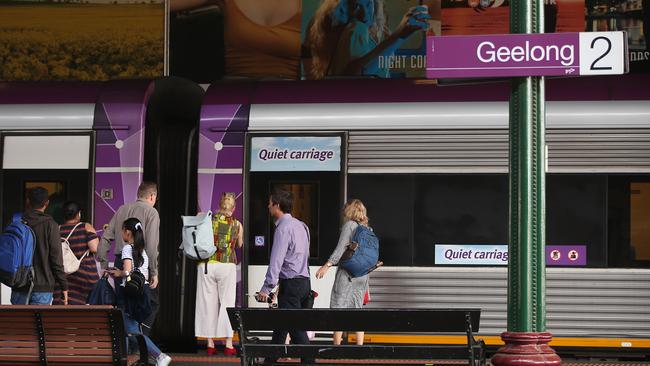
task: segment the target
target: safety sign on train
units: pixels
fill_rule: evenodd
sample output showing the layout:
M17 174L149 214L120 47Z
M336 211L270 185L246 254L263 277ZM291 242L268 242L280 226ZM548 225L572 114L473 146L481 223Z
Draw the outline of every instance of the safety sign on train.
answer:
M623 74L628 72L627 39L625 32L611 32L550 33L536 34L515 34L468 36L427 36L427 78L507 77L528 76L566 76Z

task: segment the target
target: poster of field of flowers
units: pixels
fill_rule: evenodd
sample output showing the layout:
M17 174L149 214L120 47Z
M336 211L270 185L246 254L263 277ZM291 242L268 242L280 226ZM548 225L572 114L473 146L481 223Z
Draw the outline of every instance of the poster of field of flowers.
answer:
M164 53L164 0L131 1L117 0L84 0L59 2L49 1L14 1L0 0L0 81L40 80L105 80L127 78L157 77L163 75Z

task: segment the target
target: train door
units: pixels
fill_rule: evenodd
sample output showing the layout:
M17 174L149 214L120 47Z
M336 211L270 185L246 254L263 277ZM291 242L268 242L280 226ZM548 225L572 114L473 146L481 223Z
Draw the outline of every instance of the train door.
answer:
M253 135L249 137L248 144L249 157L248 164L249 171L246 190L247 194L246 235L248 245L246 249L245 260L248 265L244 274L244 283L248 282L248 292L244 299L250 307L258 305L253 299L254 293L260 289L263 283L273 243L274 223L267 209L270 193L276 189L283 189L292 192L294 198L292 215L306 223L309 228L311 236L310 251L310 263L312 275L312 288L324 295L317 298L316 306L330 303L326 298L329 291L319 291L319 287L326 288L329 281L313 282L313 274L317 268L325 262L336 245L338 239L340 223L340 214L344 191L344 180L342 152L343 135L330 135L302 136Z
M46 210L59 223L63 223L62 210L63 203L72 199L82 206L82 221L92 221L92 169L94 145L92 132L62 133L43 134L9 133L0 136L0 145L2 168L0 175L2 207L0 221L4 227L15 212L22 212L29 208L26 198L27 189L39 186L46 188L50 195L50 202ZM1 300L3 304L9 303L9 290L3 286Z

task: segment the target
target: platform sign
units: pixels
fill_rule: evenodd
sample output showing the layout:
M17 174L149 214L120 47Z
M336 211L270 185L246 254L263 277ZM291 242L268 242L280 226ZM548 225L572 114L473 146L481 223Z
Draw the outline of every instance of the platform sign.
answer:
M341 171L341 136L270 136L268 137L252 137L250 147L250 171Z
M470 36L431 36L427 38L427 78L502 77L533 76L566 76L623 74L628 72L627 39L625 32L598 32L490 35Z

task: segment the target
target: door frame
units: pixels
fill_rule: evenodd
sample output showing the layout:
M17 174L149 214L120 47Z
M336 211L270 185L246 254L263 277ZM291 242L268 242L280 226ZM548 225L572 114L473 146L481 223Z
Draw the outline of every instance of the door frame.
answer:
M250 157L251 149L251 141L253 137L341 137L340 154L340 164L339 177L341 192L340 203L343 204L347 197L347 157L348 131L290 131L284 132L262 131L247 131L245 136L244 153L243 190L242 198L243 206L242 215L244 231L244 244L242 252L241 268L242 298L242 306L249 307L248 280L248 245L250 244L249 209L250 201L248 195L250 187L250 169L251 161ZM318 215L320 218L320 211Z

